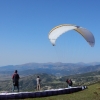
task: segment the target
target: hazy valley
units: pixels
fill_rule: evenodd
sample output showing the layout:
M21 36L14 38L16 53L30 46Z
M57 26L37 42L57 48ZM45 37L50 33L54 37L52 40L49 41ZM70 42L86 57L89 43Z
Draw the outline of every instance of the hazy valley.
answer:
M42 90L56 88L62 88L67 87L67 86L66 82L65 82L67 78L71 78L73 82L73 86L86 85L88 85L96 82L100 80L100 65L96 64L89 64L79 63L75 64L69 63L46 63L42 64L38 63L32 63L28 64L18 65L14 66L12 65L1 67L0 68L0 91L7 91L11 92L12 88L12 80L11 78L14 71L16 69L18 70L20 77L20 91L36 91L36 78L38 74L42 80L41 83Z

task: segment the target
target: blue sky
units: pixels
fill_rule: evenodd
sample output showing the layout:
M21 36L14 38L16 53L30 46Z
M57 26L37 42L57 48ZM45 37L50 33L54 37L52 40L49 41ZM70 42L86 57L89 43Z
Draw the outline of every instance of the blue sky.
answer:
M92 62L100 62L100 54L99 56L100 48L100 18L100 10L99 12L100 6L100 0L0 0L0 52L0 66L7 65L15 65L33 62L45 63L48 62L61 62L72 63L83 62L87 63ZM74 31L70 31L62 35L62 36L57 39L55 48L52 46L48 38L49 31L54 27L61 24L73 24L81 26L85 28L86 28L92 32L95 38L95 45L94 47L90 47L90 46L84 39L84 38Z

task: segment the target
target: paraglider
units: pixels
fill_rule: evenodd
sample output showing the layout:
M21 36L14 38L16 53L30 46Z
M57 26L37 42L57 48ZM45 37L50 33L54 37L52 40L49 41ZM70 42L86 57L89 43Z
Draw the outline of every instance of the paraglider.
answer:
M54 47L55 45L55 43L59 36L71 30L74 30L83 36L85 40L89 43L90 46L94 46L95 42L95 39L92 33L88 30L80 26L68 24L61 24L63 25L59 25L55 27L49 32L49 36L48 36L50 41Z

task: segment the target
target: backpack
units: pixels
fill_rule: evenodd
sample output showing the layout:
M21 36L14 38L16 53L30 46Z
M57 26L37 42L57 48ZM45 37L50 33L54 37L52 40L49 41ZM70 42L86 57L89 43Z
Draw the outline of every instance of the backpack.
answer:
M19 75L18 74L14 74L13 76L13 80L14 84L16 81L17 83L19 79Z

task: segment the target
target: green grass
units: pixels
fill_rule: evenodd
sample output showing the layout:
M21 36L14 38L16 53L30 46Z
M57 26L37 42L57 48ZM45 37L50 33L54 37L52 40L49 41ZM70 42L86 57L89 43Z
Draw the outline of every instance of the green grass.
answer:
M24 99L27 100L100 100L100 84L98 81L98 83L90 85L89 87L88 85L88 89L85 89L85 90L70 94L59 95L46 97L34 98Z

